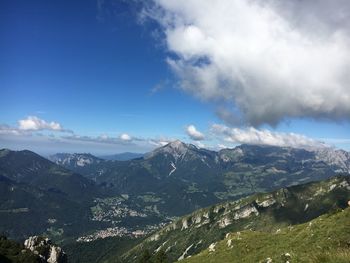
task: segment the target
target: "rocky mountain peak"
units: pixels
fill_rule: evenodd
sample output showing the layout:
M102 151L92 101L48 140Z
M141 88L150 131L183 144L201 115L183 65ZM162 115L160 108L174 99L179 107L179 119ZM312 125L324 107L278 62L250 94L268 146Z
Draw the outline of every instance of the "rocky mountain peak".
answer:
M160 154L170 155L174 157L175 161L185 156L187 152L195 146L181 142L180 140L175 140L161 147L156 149L145 156L146 159L157 155Z
M174 140L176 141L171 142L164 146L164 148L171 148L179 151L183 151L187 150L188 146L188 145L184 143L179 140Z

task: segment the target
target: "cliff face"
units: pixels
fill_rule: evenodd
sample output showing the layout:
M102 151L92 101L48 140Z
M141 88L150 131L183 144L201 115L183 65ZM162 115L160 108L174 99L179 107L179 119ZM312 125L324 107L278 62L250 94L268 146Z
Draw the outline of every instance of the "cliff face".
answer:
M50 239L37 236L31 236L24 242L24 246L27 250L28 249L34 253L34 254L39 256L42 262L53 263L67 263L67 257L63 250L59 247L53 244Z

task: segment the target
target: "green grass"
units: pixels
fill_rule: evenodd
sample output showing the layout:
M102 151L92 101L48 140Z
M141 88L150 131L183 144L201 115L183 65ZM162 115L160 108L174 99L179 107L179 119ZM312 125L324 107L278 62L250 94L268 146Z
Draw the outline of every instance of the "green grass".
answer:
M277 232L272 233L246 230L241 232L230 233L228 237L216 244L214 253L207 249L199 254L187 259L182 262L186 263L207 262L209 263L224 262L265 262L267 258L271 258L273 262L283 262L282 255L288 252L291 256L291 262L303 262L307 263L326 262L333 262L341 263L350 262L350 207L337 213L324 215L307 223L284 228ZM227 243L230 238L233 246L228 248Z

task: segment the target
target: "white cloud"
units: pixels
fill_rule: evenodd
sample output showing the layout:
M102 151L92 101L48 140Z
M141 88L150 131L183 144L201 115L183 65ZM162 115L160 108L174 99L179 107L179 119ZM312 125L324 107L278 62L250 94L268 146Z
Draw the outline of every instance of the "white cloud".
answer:
M261 1L253 0L222 0L218 1L204 0L154 0L154 5L143 12L157 21L162 26L167 49L178 56L168 57L168 63L180 78L182 88L200 98L206 100L227 103L233 109L239 108L239 115L247 122L254 126L266 123L273 125L287 118L311 117L317 119L350 119L350 76L348 72L350 65L350 1L338 0L331 1L321 0L290 1L274 0Z
M120 139L123 141L131 141L132 139L133 138L129 135L130 134L124 133L120 135Z
M197 141L194 143L195 145L196 146L199 148L209 148L207 146L200 141Z
M199 131L198 131L194 125L190 125L186 127L186 132L191 139L197 141L199 141L204 140L205 136Z
M19 130L30 131L49 130L56 131L64 131L64 130L60 124L56 122L47 122L35 116L29 116L26 119L20 120L18 122L19 127L18 128Z
M211 128L212 132L220 137L223 137L223 140L230 143L245 144L252 144L269 145L285 147L286 146L294 147L298 148L303 147L322 147L327 146L322 142L318 141L300 134L290 133L277 132L273 132L269 130L259 130L251 127L244 129L234 128L230 128L224 125L214 124Z
M4 124L0 124L0 142L6 143L12 141L20 141L24 139L28 142L32 140L33 143L39 141L49 143L55 142L69 145L69 147L77 146L77 148L81 148L81 145L86 145L86 147L95 147L98 149L111 149L116 146L120 149L127 147L131 149L140 149L137 151L146 151L154 149L156 147L162 146L176 139L171 139L163 137L155 138L145 138L132 136L126 133L123 133L116 137L110 136L107 134L102 134L98 136L89 136L77 134L70 130L64 129L58 122L48 122L33 116L30 116L25 119L18 121L18 126L14 127ZM56 131L63 132L63 134L44 134L38 133L43 130Z

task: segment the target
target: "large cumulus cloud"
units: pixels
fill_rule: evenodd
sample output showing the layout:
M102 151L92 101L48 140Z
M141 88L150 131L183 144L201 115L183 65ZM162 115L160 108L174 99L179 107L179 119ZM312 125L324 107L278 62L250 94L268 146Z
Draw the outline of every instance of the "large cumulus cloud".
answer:
M258 126L265 123L274 125L285 119L305 117L309 118L339 120L350 119L350 47L349 18L350 2L343 0L315 0L294 1L270 0L265 1L251 0L222 0L218 1L204 0L154 0L153 5L144 12L157 21L162 27L167 48L173 55L169 55L168 63L180 78L180 84L183 89L202 99L217 102L232 110L231 115L237 115L250 125ZM237 117L229 117L226 111L226 118L233 119Z

